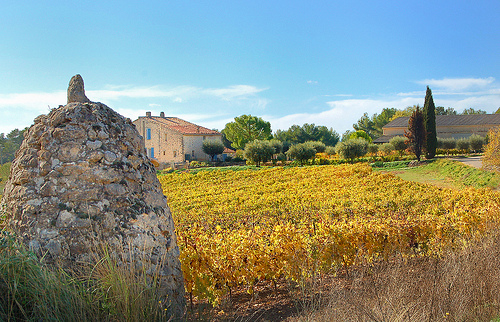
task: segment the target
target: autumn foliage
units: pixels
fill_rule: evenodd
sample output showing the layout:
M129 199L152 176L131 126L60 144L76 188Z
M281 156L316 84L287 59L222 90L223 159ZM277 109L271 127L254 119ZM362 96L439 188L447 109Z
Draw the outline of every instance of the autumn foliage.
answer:
M491 190L466 189L461 191L439 188L402 180L392 175L375 172L367 165L353 165L285 168L265 168L261 170L227 171L202 171L195 174L185 173L172 173L159 177L170 206L175 222L186 289L193 296L218 303L223 296L236 288L246 288L251 294L256 283L272 283L283 278L300 283L317 274L327 273L342 267L348 267L362 261L372 261L386 258L396 253L406 256L423 256L439 254L445 249L460 247L498 224L500 212L500 194Z
M425 145L426 139L426 132L424 120L424 116L418 105L417 105L416 109L409 118L408 131L405 131L405 136L407 139L406 141L410 151L417 157L418 161L420 161L420 156L422 155L422 151Z

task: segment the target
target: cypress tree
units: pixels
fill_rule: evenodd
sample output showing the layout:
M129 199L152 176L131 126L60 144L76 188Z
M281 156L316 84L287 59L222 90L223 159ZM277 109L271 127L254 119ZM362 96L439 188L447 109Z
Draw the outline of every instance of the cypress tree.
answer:
M423 111L426 134L426 146L425 144L426 158L431 159L435 157L437 146L436 120L435 113L435 107L431 91L428 85L427 87L425 99Z

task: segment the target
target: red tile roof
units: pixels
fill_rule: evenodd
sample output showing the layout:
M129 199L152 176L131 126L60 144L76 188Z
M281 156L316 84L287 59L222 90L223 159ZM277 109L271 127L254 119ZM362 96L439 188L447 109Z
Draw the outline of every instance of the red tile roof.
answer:
M154 121L166 126L171 129L179 132L183 134L216 135L220 135L220 133L216 131L194 124L176 117L164 117L152 116L147 118Z

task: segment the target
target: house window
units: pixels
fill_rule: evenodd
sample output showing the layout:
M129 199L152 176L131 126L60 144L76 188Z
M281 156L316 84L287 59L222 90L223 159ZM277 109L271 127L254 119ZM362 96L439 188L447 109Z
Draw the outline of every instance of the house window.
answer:
M154 158L154 148L151 148L150 151L150 158Z
M192 155L193 159L195 156L195 152L196 151L192 150Z
M146 132L146 138L147 140L151 140L151 130L149 127Z
M177 151L175 151L177 150L173 151L173 157L175 158L177 155Z

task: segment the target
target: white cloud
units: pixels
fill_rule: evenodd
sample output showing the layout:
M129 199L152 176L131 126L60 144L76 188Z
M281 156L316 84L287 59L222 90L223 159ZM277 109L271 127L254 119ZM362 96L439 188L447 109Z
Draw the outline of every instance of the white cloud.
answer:
M436 80L438 79L428 79L416 82L419 84L428 85L431 87L437 87L438 89L452 91L460 91L478 88L484 88L491 84L496 80L492 77L487 78L447 78Z
M118 100L124 98L150 98L173 97L181 96L185 95L188 96L196 94L200 92L200 89L196 87L186 86L181 86L170 88L165 88L161 86L143 87L127 87L111 86L116 89L90 90L86 91L86 95L93 101L107 101Z
M22 108L35 111L46 110L50 106L51 108L59 106L61 104L65 104L67 99L66 92L58 91L60 92L42 93L44 92L24 93L0 94L0 108L5 107L24 107Z
M318 81L308 80L307 83L310 84L318 84Z
M234 85L225 88L215 89L206 89L202 91L202 93L219 97L224 100L230 100L236 98L245 98L249 96L254 95L267 89L268 88L258 88L254 86L246 85Z

